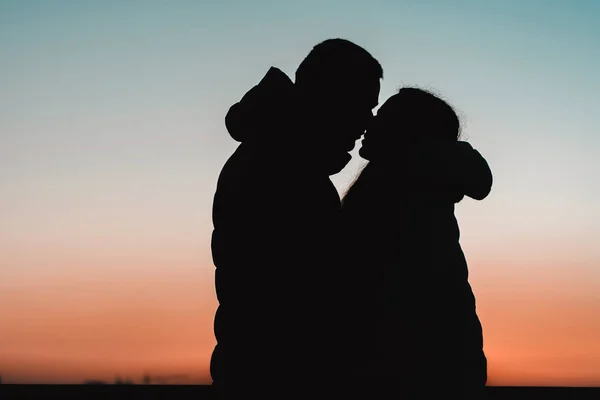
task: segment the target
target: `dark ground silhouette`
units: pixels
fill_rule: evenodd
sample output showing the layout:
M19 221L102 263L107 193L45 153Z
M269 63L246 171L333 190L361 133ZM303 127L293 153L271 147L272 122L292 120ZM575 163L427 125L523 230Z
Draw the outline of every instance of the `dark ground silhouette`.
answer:
M0 386L0 398L4 400L21 399L30 399L43 400L47 399L76 400L84 399L135 400L167 399L172 400L207 400L214 399L211 386L193 385L58 385L15 385L5 384ZM495 400L595 400L600 398L600 388L541 387L486 387L487 399ZM259 384L245 389L247 393L255 393L258 400L262 399L262 388ZM319 399L318 394L309 398ZM373 398L364 396L365 400ZM360 399L360 397L350 397Z
M342 169L350 159L350 152L372 118L372 110L377 105L382 69L379 63L364 49L346 40L332 39L316 45L296 71L295 83L279 69L271 68L262 80L229 110L226 119L227 128L232 137L241 143L221 171L213 204L213 230L212 245L216 289L219 305L215 319L215 334L218 343L212 355L211 369L214 385L223 397L236 398L234 390L260 383L265 389L262 396L268 396L269 387L275 399L285 397L280 390L314 392L302 377L309 371L317 376L314 383L326 394L326 384L338 388L347 376L344 371L347 345L341 331L344 297L338 283L342 272L337 259L341 209L339 196L329 177Z

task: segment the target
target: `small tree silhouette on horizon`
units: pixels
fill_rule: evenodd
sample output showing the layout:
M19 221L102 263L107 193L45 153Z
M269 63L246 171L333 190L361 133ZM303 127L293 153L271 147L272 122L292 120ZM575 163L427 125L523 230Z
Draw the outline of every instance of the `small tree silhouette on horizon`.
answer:
M116 378L114 384L119 385L132 385L133 383L134 382L130 379L122 379L118 374Z

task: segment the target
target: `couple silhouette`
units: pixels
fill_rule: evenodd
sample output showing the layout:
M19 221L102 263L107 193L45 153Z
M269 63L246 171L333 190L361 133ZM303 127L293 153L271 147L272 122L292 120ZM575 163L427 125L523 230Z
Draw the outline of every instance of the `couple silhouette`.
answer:
M372 112L378 104L383 67L367 50L345 39L328 39L315 46L298 67L294 81L274 67L228 111L225 122L230 135L240 144L221 170L214 199L212 248L218 306L215 318L216 345L210 367L215 395L220 399L239 399L255 395L268 399L365 397L370 398L403 397L407 399L441 397L482 398L488 373L482 331L468 277L467 264L459 243L459 230L453 209L465 195L481 201L491 190L493 176L483 156L460 138L460 122L452 107L435 95L417 88L403 88L385 102L374 117ZM341 200L329 177L341 171L351 158L349 152L364 133L360 156L369 161Z

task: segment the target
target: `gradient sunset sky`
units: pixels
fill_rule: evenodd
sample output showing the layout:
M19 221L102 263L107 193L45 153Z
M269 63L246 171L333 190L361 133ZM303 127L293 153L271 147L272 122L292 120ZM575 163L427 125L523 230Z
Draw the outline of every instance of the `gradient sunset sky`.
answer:
M144 371L155 375L188 374L177 382L209 383L208 364L214 341L212 321L216 307L210 246L212 198L220 168L237 145L224 130L224 113L274 65L293 76L296 67L315 44L329 37L345 37L367 48L385 66L381 103L403 85L417 85L437 91L460 111L468 140L488 158L496 179L491 196L483 202L463 201L457 212L484 333L491 385L600 386L600 236L600 59L600 3L595 1L516 0L512 1L364 1L52 0L0 0L0 329L0 374L5 382L78 383L86 379L113 379L117 374L139 380ZM341 193L363 163L355 150L352 164L332 179Z

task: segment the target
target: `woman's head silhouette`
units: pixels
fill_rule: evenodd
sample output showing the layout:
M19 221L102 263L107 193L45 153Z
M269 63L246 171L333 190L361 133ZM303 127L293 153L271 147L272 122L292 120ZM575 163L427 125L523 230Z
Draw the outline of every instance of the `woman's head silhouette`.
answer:
M401 89L384 103L379 110L372 126L365 135L360 153L363 158L370 160L381 157L392 157L401 148L402 144L413 139L421 137L452 141L460 139L460 122L456 113L450 105L430 92L417 88L406 87Z

